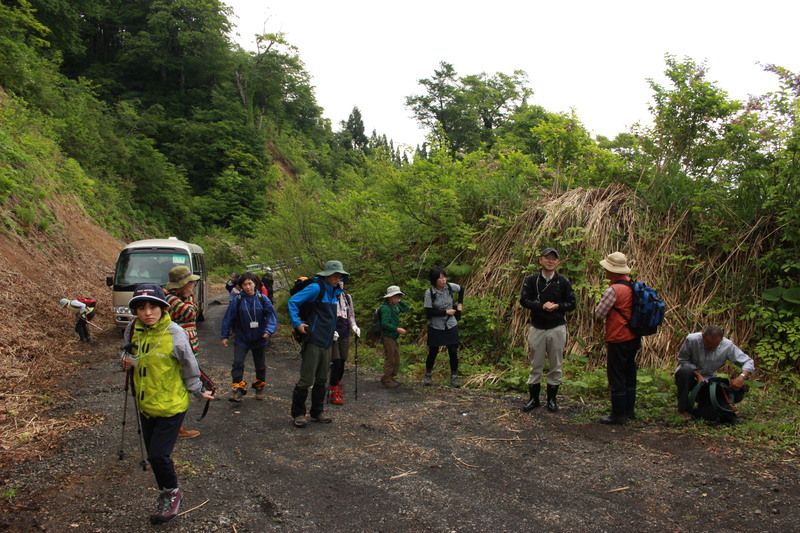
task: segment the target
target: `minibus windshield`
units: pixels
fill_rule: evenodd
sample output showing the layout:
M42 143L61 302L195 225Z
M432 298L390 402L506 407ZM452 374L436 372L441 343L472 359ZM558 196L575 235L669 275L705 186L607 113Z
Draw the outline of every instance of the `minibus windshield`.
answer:
M120 255L116 267L114 279L114 290L132 290L137 285L144 283L153 283L164 287L169 281L169 272L173 267L181 265L189 266L189 257L185 253L171 250L156 250L150 249L138 251L134 250L130 251L124 250Z

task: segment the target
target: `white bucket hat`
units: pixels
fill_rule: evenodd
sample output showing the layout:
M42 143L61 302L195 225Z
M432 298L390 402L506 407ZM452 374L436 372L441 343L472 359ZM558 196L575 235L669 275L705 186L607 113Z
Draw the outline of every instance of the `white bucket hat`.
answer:
M383 297L384 299L387 298L397 295L404 296L404 292L403 294L398 286L394 285L388 287L387 292Z
M613 273L624 274L628 274L631 270L627 263L627 257L622 252L615 252L606 256L606 259L600 261L599 264L606 270Z

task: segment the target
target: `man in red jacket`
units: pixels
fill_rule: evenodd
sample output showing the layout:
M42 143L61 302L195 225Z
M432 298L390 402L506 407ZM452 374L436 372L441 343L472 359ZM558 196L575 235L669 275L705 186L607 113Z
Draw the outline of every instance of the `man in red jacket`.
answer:
M633 292L631 286L630 269L627 264L627 258L623 253L614 252L599 263L605 270L609 285L595 310L596 318L605 319L605 334L604 339L607 344L607 373L611 398L611 414L600 419L600 423L620 425L625 423L627 418L635 418L636 379L637 369L635 358L641 346L641 338L633 333L629 327L625 316L631 316L633 300Z

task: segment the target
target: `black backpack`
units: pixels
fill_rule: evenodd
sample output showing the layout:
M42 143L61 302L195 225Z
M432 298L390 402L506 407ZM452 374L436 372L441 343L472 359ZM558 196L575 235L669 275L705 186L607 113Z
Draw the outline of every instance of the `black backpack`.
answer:
M379 339L382 335L383 328L382 327L382 322L381 309L382 305L376 308L372 315L371 324L369 332L370 336Z
M697 383L689 395L689 405L692 416L696 419L701 419L715 423L733 423L737 419L734 405L736 401L735 392L726 378L713 377L705 381Z
M298 316L301 321L310 325L310 321L318 304L322 301L325 293L324 281L314 277L300 277L295 280L294 285L289 289L290 296L295 295L312 283L317 283L320 289L316 299L312 301L305 302L299 306ZM293 337L298 343L302 344L305 339L306 335L299 334L296 330L293 330Z

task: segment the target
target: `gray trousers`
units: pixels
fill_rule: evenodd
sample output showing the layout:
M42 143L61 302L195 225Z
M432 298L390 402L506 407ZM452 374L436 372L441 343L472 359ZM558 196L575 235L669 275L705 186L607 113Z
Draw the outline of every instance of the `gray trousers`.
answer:
M542 379L545 357L549 362L549 371L545 382L550 385L560 385L562 376L562 360L567 337L566 324L550 329L538 329L533 326L530 327L528 338L530 351L531 367L527 381L527 385L540 384Z

